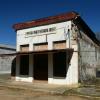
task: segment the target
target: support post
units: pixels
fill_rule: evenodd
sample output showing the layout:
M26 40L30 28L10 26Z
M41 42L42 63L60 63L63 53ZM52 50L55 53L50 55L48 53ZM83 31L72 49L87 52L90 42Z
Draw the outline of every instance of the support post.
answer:
M34 65L33 67L33 54L29 54L29 80L32 82L34 78L33 77L33 71L34 73L33 69Z
M17 55L16 58L16 80L17 82L17 77L21 76L20 75L20 55Z
M52 53L48 53L48 82L50 85L53 81L53 54Z

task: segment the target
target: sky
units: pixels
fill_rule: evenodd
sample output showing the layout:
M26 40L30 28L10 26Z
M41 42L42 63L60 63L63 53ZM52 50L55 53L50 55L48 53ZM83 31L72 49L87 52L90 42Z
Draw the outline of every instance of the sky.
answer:
M21 22L33 20L40 18L51 16L67 12L74 11L78 12L83 19L93 31L94 32L100 32L100 0L0 0L0 44L3 44L16 45L16 33L12 27L15 24Z

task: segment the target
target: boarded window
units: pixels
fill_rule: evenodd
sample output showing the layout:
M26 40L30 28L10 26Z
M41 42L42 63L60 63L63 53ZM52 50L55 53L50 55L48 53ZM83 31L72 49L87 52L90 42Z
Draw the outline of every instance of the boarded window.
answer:
M21 45L20 47L20 51L24 52L29 51L29 45Z
M53 48L56 49L65 49L66 47L66 41L57 41L53 43Z
M34 44L34 50L37 51L48 50L48 44L46 43L41 43L39 44Z

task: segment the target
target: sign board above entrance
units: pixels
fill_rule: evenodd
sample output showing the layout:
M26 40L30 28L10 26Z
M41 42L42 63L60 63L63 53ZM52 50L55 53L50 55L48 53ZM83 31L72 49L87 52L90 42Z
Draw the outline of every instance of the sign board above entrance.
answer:
M41 34L52 32L56 31L56 27L50 27L52 28L48 28L37 30L26 32L26 34L24 35L28 36L32 35Z

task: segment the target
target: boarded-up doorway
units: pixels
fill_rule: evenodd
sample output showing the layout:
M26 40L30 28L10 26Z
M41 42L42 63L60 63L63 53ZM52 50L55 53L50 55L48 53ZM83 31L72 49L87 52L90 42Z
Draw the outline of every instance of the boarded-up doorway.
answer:
M34 79L37 80L48 80L48 54L35 54L34 57Z

